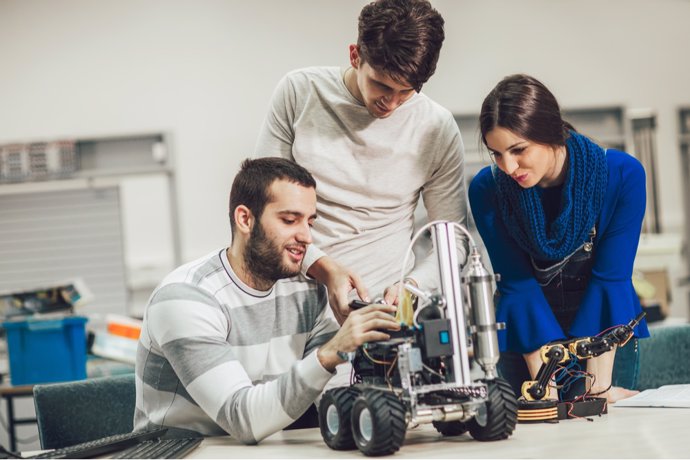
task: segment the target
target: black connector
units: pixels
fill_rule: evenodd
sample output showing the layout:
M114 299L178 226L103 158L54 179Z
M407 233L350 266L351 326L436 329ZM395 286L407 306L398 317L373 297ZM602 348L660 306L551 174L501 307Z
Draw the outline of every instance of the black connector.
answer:
M371 303L360 300L352 300L348 305L351 309L356 310L371 305Z

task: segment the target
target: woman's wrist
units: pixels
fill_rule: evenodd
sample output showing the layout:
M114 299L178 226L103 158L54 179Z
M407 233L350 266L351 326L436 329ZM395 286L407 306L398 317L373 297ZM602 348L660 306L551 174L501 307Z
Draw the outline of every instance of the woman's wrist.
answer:
M601 396L609 392L613 385L609 384L608 387L600 388L602 387L593 387L590 389L589 396Z

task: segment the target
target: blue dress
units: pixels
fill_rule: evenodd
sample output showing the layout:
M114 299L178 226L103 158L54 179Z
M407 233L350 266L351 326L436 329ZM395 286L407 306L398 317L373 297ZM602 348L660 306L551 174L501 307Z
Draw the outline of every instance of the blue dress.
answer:
M489 254L494 272L502 275L498 287L500 295L496 313L497 321L505 322L507 328L499 333L499 344L501 351L528 353L551 341L572 337L593 336L611 327L627 323L641 312L639 300L633 288L631 277L646 204L645 173L640 162L625 152L609 149L607 153L608 180L605 198L596 226L597 234L594 244L594 261L591 277L569 331L562 330L535 277L529 254L519 247L504 225L498 206L496 185L490 167L483 168L471 182L468 192L472 212L476 225ZM635 328L635 337L649 337L646 321Z

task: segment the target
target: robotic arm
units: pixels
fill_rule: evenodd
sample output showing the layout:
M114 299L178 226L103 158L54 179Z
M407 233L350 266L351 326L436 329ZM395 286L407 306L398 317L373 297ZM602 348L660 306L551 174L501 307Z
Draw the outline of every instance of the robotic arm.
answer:
M632 336L634 328L638 325L645 315L643 311L635 318L625 325L617 326L598 336L575 340L575 341L569 344L569 351L581 359L586 359L598 356L610 350L616 345L621 346L625 346Z
M548 396L549 392L548 384L558 365L567 363L577 359L587 359L599 356L613 349L616 345L624 347L633 335L634 328L638 325L645 315L644 311L627 324L614 327L597 336L573 339L558 343L543 345L540 355L543 363L537 375L535 380L523 382L521 392L523 397L528 401L541 400Z

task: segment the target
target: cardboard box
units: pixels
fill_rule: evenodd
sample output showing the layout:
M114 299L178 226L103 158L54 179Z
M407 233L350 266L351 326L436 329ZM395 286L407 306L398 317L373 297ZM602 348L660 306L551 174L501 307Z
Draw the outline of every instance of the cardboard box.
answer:
M637 277L636 290L643 306L650 307L654 305L658 305L662 317L666 317L670 314L671 293L671 289L667 270L660 269L658 270L645 270L636 272Z

